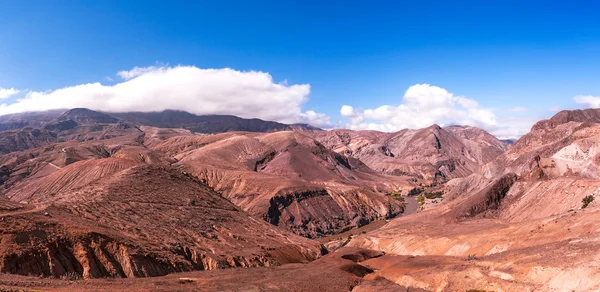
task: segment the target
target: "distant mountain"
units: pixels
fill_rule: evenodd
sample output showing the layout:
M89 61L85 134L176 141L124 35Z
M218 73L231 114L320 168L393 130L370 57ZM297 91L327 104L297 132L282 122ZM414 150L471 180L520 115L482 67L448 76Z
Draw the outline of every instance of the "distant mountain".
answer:
M109 114L104 113L84 108L75 108L67 111L62 114L57 120L72 120L80 124L110 123L115 123L119 121L119 119Z
M230 115L195 115L185 111L167 110L159 112L127 112L119 113L101 112L83 108L75 108L68 110L55 110L40 112L30 112L0 116L0 131L21 129L26 127L41 128L51 131L63 131L73 129L79 125L100 124L109 124L116 123L121 120L132 122L141 125L163 128L181 128L200 133L218 133L234 131L261 132L266 132L300 130L322 130L307 124L286 124L258 119L246 119Z
M323 131L323 130L317 127L315 127L305 123L297 123L295 124L291 124L292 129L298 131Z
M13 130L25 128L25 127L40 128L46 123L58 117L65 112L64 108L63 110L54 110L34 112L29 112L13 114L9 114L0 116L0 131Z
M263 132L269 132L289 130L293 130L292 126L286 124L270 121L266 121L258 119L246 119L229 115L203 115L199 116L184 111L167 110L160 112L139 112L109 113L112 115L121 119L144 125L163 128L183 128L194 132L203 133L218 133L234 131ZM294 125L294 127L300 127L314 129L314 127L307 125Z
M53 143L57 142L56 134L42 129L36 129L27 127L22 129L4 131L0 131L0 154L8 153L42 146L49 143Z
M76 108L67 111L55 119L49 122L44 125L44 129L52 131L62 131L71 129L76 127L80 125L99 124L111 124L119 122L119 119L107 114L83 108Z
M313 133L313 137L328 148L349 157L358 159L377 172L393 175L407 175L426 179L438 183L442 183L452 178L467 176L480 166L492 160L507 150L509 146L483 130L475 127L463 126L454 126L442 128L436 124L426 128L414 130L405 129L394 133L387 133L371 131L334 130Z

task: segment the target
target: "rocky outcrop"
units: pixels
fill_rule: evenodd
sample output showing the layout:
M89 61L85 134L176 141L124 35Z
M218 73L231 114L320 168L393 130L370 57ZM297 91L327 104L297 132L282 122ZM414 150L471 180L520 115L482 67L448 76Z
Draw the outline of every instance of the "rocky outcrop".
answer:
M285 227L300 235L310 238L315 238L333 234L348 229L362 226L376 220L394 217L403 212L403 205L395 201L372 201L367 198L374 195L368 195L359 191L349 191L340 195L324 189L290 192L285 192L270 199L268 211L264 216L265 220L272 224Z
M19 244L20 248L12 252L4 251L0 257L0 272L27 275L60 277L68 274L77 275L83 278L128 277L138 277L161 276L171 272L188 271L193 269L190 263L180 262L172 262L159 258L154 255L141 253L132 246L120 243L109 237L95 233L80 235L73 238L56 237L52 234L41 230L14 234L14 243ZM5 243L11 239L6 237L2 239ZM26 242L32 242L36 244L27 245Z
M348 221L342 209L329 195L326 190L303 191L288 193L274 196L269 201L269 207L264 219L269 223L279 226L284 226L297 234L311 238L329 234L344 226Z
M489 186L475 194L470 196L467 200L456 206L454 209L455 214L460 218L469 217L473 217L477 215L488 211L497 210L506 196L512 186L518 179L517 175L513 173L508 173L493 181Z
M129 243L96 232L82 233L64 233L50 225L46 230L38 229L6 234L0 236L2 243L0 250L0 272L14 274L57 277L105 278L110 277L126 278L135 277L152 277L165 275L170 273L199 270L210 270L235 267L255 267L276 265L284 263L291 259L282 257L280 249L275 249L259 254L248 256L231 255L218 258L199 251L195 248L186 246L164 247L157 249L149 249L130 242ZM289 254L293 250L296 257L303 257L302 251L296 247L291 246L282 252Z

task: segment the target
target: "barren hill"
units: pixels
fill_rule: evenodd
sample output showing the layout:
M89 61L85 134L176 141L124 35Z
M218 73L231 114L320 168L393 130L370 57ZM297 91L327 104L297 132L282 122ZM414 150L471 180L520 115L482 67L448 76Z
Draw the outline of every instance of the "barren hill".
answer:
M175 272L233 267L265 266L293 262L305 262L320 256L321 252L319 245L259 220L252 218L199 181L167 166L141 165L112 171L112 175L106 175L87 184L81 181L68 189L56 193L42 192L35 193L29 198L34 204L21 211L4 212L2 243L0 247L0 271L7 273L60 276L68 272L74 272L86 278L155 276ZM97 163L104 163L101 158Z
M348 158L330 150L311 138L297 132L286 131L266 134L248 133L230 133L201 136L172 137L152 149L172 156L182 168L203 180L243 209L276 225L283 225L300 234L311 237L334 233L348 226L359 226L371 221L397 215L402 211L402 204L381 193L404 187L409 189L411 184L406 178L380 175L374 172L356 159Z

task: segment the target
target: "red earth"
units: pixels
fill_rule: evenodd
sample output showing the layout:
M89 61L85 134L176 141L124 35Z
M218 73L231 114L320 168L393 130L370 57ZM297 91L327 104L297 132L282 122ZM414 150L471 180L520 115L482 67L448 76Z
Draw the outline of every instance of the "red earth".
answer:
M475 127L433 127L417 130L405 130L394 133L341 130L325 131L303 127L280 131L203 134L180 128L160 128L79 108L63 114L31 114L30 128L20 127L24 120L14 117L0 121L8 129L0 134L4 154L0 154L0 273L0 286L11 289L65 291L87 290L330 291L591 291L600 289L598 270L600 208L595 197L600 193L599 166L600 110L566 111L538 123L512 146ZM406 214L417 203L417 214Z

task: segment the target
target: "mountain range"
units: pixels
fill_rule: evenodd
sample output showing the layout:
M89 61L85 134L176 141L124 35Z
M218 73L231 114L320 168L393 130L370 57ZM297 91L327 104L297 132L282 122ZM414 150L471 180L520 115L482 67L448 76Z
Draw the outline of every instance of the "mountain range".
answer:
M68 283L72 289L231 290L414 291L466 291L471 289L512 291L600 289L595 258L600 237L597 228L600 212L593 198L600 192L599 156L600 109L565 111L535 124L530 132L516 141L502 141L481 129L469 126L431 126L421 129L407 129L392 133L340 129L324 130L305 125L294 125L222 115L200 116L181 111L108 113L81 108L66 110L17 114L0 116L0 273L0 285L20 288L60 290ZM128 278L122 280L64 281L54 279Z

